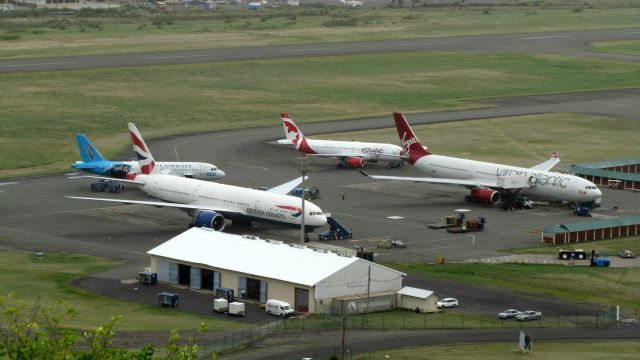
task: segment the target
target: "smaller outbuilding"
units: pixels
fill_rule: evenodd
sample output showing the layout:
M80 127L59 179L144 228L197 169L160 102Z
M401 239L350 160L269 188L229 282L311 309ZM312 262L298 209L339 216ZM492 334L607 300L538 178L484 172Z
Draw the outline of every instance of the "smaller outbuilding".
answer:
M631 158L619 159L572 165L566 168L565 171L584 178L598 185L619 189L627 189L640 190L640 157L633 157Z
M398 307L417 312L424 313L437 312L437 297L433 291L422 289L406 286L398 291Z

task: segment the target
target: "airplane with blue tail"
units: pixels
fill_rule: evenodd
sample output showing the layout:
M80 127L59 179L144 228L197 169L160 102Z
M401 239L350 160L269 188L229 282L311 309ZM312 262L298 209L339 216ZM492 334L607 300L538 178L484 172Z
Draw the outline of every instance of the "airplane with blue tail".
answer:
M124 179L129 174L138 174L142 173L140 166L138 161L111 161L104 158L101 154L84 134L76 134L76 140L78 148L82 161L77 161L71 165L72 168L98 175ZM157 162L156 165L161 174L201 179L208 180L219 179L225 176L225 173L214 165L209 163L197 162Z

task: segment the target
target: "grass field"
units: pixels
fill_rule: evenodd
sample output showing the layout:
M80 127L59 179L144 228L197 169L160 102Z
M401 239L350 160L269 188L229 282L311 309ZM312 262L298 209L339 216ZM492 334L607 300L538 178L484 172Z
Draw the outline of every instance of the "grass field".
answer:
M588 243L572 244L571 248L581 248L588 251L592 249L596 249L603 252L611 257L615 261L616 256L623 250L627 249L633 251L638 256L640 256L640 237L625 237L627 238L602 240L596 241L589 241ZM529 248L517 248L505 249L507 252L519 254L556 254L558 246L562 248L562 245L545 244L546 245Z
M245 328L250 325L231 321L226 321L183 312L169 311L165 308L154 307L132 302L114 299L86 292L69 286L69 281L75 278L84 276L118 264L117 262L87 255L50 253L39 259L32 253L3 249L0 253L0 295L5 296L12 291L18 299L28 304L38 304L43 308L54 306L59 299L77 310L79 316L65 321L64 325L72 328L87 329L99 326L109 321L112 316L119 315L123 317L119 328L129 331L158 331L158 324L162 324L162 329L177 329L185 331L195 330L201 322L205 323L208 330L235 330Z
M532 166L546 160L553 151L558 151L561 161L556 170L574 163L637 156L640 140L631 134L640 133L640 124L636 121L593 116L559 113L457 122L412 126L423 145L428 146L430 151L437 154L522 166ZM339 140L366 139L372 141L400 143L395 128L366 131L334 134L325 134L312 138L319 138ZM407 114L406 118L411 124L411 114ZM389 115L389 124L393 125L393 118ZM615 138L615 145L610 141Z
M627 41L620 41L602 42L592 43L591 48L595 51L611 53L616 53L636 55L640 55L640 40L629 40Z
M632 268L609 268L575 267L559 265L507 264L457 264L435 265L411 264L392 264L393 268L406 273L419 275L429 278L439 278L462 283L481 285L511 289L520 291L573 302L596 304L600 304L606 307L613 305L621 305L621 311L637 317L640 312L640 270Z
M32 13L38 16L24 16L19 14L0 14L0 57L36 57L104 53L112 53L283 44L469 35L608 28L636 27L640 9L638 1L594 1L576 2L546 1L539 4L530 1L527 6L469 7L432 7L348 9L337 7L304 6L297 8L264 9L259 12L242 9L223 9L217 12L193 11L169 11L165 13L129 8L119 10L87 11L74 15L46 15L42 12Z
M514 341L507 343L465 344L429 346L421 347L412 347L371 352L366 354L353 354L352 360L381 360L385 359L422 360L436 359L445 360L453 359L460 360L506 360L523 358L541 360L561 359L566 360L599 360L604 358L623 359L636 359L640 348L640 342L632 340L591 340L587 341L569 340L554 341L533 339L532 353L522 353L518 347L516 334L514 334Z
M265 125L279 126L278 112L287 111L299 122L388 114L392 111L426 111L472 107L478 98L636 86L640 79L640 64L631 62L516 54L470 54L431 52L411 52L399 57L395 54L236 62L213 64L35 73L3 74L0 89L3 94L3 105L0 110L4 130L0 136L0 178L66 169L78 157L72 135L82 131L93 139L107 157L128 146L125 123L129 121L135 122L148 139L159 135ZM552 145L540 153L546 158Z

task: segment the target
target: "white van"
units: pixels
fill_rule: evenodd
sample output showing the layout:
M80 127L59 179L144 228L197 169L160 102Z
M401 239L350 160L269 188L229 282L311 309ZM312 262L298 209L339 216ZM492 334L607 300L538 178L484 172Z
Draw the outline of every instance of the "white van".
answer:
M265 308L265 312L270 315L277 315L282 317L286 317L294 314L294 310L289 303L282 301L273 299L269 299L266 303Z

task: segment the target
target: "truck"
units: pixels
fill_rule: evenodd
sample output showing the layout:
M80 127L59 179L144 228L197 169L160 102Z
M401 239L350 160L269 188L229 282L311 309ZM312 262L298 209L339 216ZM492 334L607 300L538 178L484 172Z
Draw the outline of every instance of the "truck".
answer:
M245 315L245 304L241 302L232 302L228 304L228 310L227 315L230 316L237 316L244 317Z
M312 187L304 188L305 195L305 199L310 200L314 200L319 198L320 196L320 191L317 187L313 186ZM300 187L296 187L291 191L291 195L294 196L298 197L302 197L302 188Z
M103 179L96 182L90 184L90 188L91 192L100 192L119 193L124 190L124 186L120 183L114 180L105 180Z
M585 206L578 206L574 208L574 211L573 211L575 215L580 216L591 217L590 208Z
M229 303L227 299L221 298L217 298L219 299L214 299L213 306L213 311L219 313L225 313L229 311Z
M328 240L352 239L352 232L348 230L334 219L330 216L327 217L327 222L330 226L329 230L318 234L318 239L324 241Z
M294 314L294 310L289 303L280 300L272 299L268 299L265 305L265 312L269 315L276 315L282 317L286 317L290 316Z

